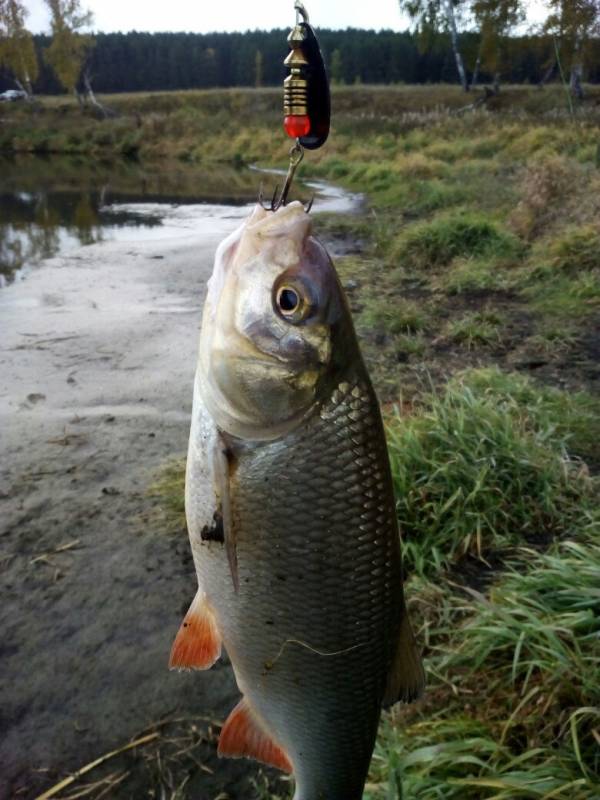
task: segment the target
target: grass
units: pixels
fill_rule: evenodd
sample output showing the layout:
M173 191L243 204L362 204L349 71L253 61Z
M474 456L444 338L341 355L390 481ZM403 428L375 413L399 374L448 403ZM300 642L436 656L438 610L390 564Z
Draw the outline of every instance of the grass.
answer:
M600 571L600 550L597 521L593 538L587 538L584 524L578 529L582 539L557 543L548 553L521 552L517 563L499 576L487 596L471 590L446 594L446 621L451 620L451 627L436 628L429 638L430 696L427 707L404 709L386 718L372 768L369 798L385 797L502 800L521 798L593 800L600 786L600 691L596 675L600 651L600 597L597 578ZM401 777L402 795L391 789Z
M464 316L456 318L449 323L446 329L446 337L452 341L460 343L471 349L479 345L490 345L500 341L500 333L501 318L495 313L487 311L479 311L477 312L467 312Z
M390 259L406 268L425 269L447 266L454 258L469 256L505 257L517 252L519 248L518 241L510 234L501 230L499 226L492 221L475 213L470 212L448 216L439 216L431 220L409 228L400 234L390 251Z
M361 321L366 325L380 331L389 332L393 334L414 334L424 330L427 326L428 320L426 312L418 303L400 298L386 298L382 300L371 301L364 310Z
M177 458L166 463L155 477L148 490L150 496L157 500L163 526L166 533L179 533L186 530L184 487L185 473L185 458Z
M406 416L397 413L388 423L388 437L399 519L404 539L404 552L407 568L422 576L431 576L469 554L484 558L528 540L541 541L568 534L576 518L591 500L591 486L586 474L577 461L570 461L566 447L568 432L557 418L579 417L576 407L566 396L544 400L533 387L519 378L492 372L470 372L449 383L443 391L435 392L422 399L419 413Z

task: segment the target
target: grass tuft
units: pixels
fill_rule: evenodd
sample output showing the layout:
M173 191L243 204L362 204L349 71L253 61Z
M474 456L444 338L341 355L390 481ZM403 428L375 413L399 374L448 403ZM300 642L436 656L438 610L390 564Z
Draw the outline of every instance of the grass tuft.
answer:
M399 413L388 424L390 456L407 567L420 575L431 575L469 553L482 557L491 552L531 540L547 540L552 536L568 534L592 490L586 471L568 457L566 447L567 433L554 424L551 401L521 378L474 371L450 383L443 392L431 394L417 413L402 417ZM530 403L524 406L520 400L528 392ZM492 378L487 390L481 391L487 378ZM570 409L566 396L559 404Z
M569 228L551 243L548 249L548 254L551 268L565 273L576 274L580 272L600 269L600 226L591 224L582 226Z
M157 475L155 480L150 486L148 490L150 496L158 499L164 522L166 533L177 533L187 530L185 511L184 485L185 481L185 458L177 458L164 465Z
M489 345L500 342L500 334L501 320L498 314L488 311L481 311L477 312L468 312L458 319L450 321L446 328L445 334L451 340L465 345L469 349L482 345Z
M408 300L393 298L373 299L366 305L361 317L361 323L377 331L394 334L413 334L424 330L427 326L428 318L422 307L415 302Z
M598 744L600 717L600 686L596 678L600 655L600 594L597 587L600 570L599 519L595 519L593 537L557 544L548 554L522 553L519 562L498 578L488 597L467 589L468 600L436 590L435 598L447 608L443 615L438 613L438 627L429 635L430 702L436 711L415 707L392 712L384 724L373 763L367 798L401 797L405 800L514 800L521 797L542 800L596 800L600 783L600 751ZM427 585L417 587L424 597L433 597Z
M446 266L458 257L491 256L505 257L512 255L519 251L520 245L515 237L501 229L495 222L474 213L464 213L438 217L430 221L413 225L399 235L393 245L390 257L392 262L418 269L425 269Z

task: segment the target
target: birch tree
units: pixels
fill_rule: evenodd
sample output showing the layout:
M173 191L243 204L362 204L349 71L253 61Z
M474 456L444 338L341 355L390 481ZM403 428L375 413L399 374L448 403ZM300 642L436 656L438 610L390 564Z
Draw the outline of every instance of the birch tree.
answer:
M583 69L586 46L593 37L600 35L600 0L549 0L548 4L550 13L544 27L545 31L554 38L557 54L562 70L565 62L570 64L570 92L581 100L583 96Z
M463 58L459 45L458 23L457 19L462 7L466 6L466 0L399 0L400 9L409 15L418 32L423 32L442 29L449 33L459 79L464 91L469 91L469 86Z
M33 96L33 90L32 85L38 74L38 62L32 35L25 27L25 20L28 12L18 0L0 0L0 66L7 68L13 74L16 85L24 92L30 100Z
M494 76L494 89L498 94L500 86L500 80L502 69L506 62L505 55L506 43L512 30L525 19L525 10L523 0L473 0L471 11L475 23L480 33L480 47L473 75L472 86L476 84L481 65Z
M74 94L81 104L81 98L77 89L87 57L94 44L94 39L89 33L83 32L92 24L93 18L92 13L83 9L79 0L45 0L51 15L51 26L52 38L51 43L44 53L45 60L52 69L61 85L70 93ZM89 85L89 74L86 79Z

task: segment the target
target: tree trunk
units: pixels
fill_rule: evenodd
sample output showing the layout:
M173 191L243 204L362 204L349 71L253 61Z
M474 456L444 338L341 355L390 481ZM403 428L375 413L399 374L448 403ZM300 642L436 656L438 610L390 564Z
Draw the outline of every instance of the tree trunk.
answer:
M579 100L583 99L582 77L583 73L582 42L580 33L576 38L571 68L570 81L570 89L571 95Z
M458 33L452 0L445 0L445 11L450 32L451 40L457 68L461 84L465 92L469 92L469 87L462 57L458 47Z
M481 57L482 56L478 55L475 65L470 86L472 91L477 85L479 77L479 73L481 64Z
M543 89L548 81L552 78L557 65L556 58L550 65L544 74L539 83L537 88Z
M493 88L494 94L498 95L500 92L500 81L501 73L497 71L494 75L493 84Z
M14 77L14 82L18 89L20 91L24 93L28 102L33 100L32 92L28 91L28 87L16 77Z
M20 91L24 92L28 101L34 101L32 84L30 78L28 71L25 66L21 57L21 69L23 77L22 81L15 76L14 80Z
M85 90L85 95L87 100L100 114L104 118L116 116L116 114L113 110L106 107L98 101L93 90L89 73L86 69L83 73L82 77Z

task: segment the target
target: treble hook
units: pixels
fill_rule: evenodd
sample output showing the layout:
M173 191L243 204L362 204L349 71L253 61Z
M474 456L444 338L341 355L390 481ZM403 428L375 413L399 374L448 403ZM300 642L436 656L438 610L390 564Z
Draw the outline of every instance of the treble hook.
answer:
M296 0L295 5L296 14L297 16L296 23L300 25L300 16L302 16L303 22L309 24L309 16L303 4L300 0Z
M277 200L277 188L274 194L271 206L273 212L277 211L280 207L286 205L288 196L296 171L303 159L304 155L304 149L298 141L291 149L289 154L290 158L290 162L288 171L283 189Z

